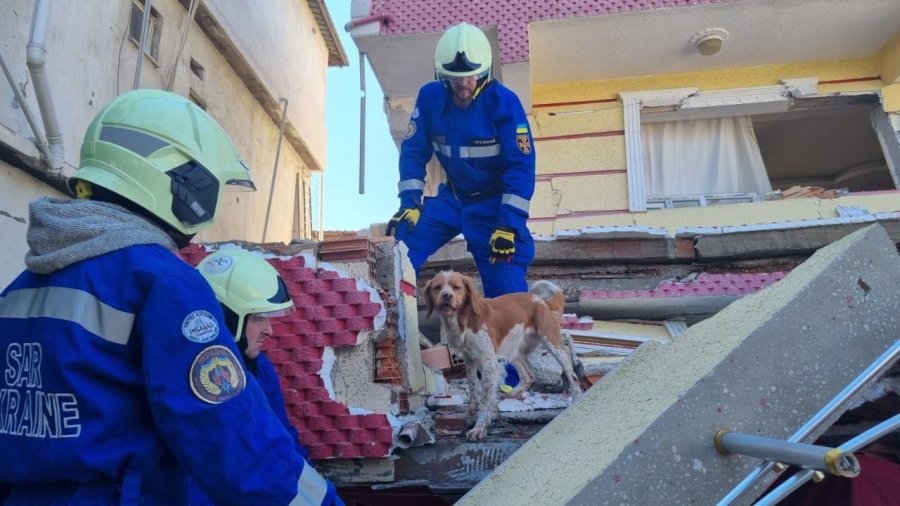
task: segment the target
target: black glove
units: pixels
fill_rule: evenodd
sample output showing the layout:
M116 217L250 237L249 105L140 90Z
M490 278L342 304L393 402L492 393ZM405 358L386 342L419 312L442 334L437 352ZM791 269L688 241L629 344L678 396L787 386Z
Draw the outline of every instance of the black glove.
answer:
M503 226L497 226L490 238L489 244L490 248L489 262L493 264L499 262L510 262L515 252L515 244L516 232L511 228Z
M410 233L414 228L420 216L420 208L407 208L405 209L400 209L390 220L386 228L385 234L388 236L392 236L396 234L398 227L405 222L407 223L407 229Z

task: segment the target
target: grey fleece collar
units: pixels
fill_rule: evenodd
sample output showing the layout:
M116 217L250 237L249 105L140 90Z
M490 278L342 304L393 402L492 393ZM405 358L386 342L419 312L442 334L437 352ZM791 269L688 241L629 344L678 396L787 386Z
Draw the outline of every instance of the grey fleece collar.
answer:
M25 258L26 267L31 271L40 274L48 274L83 260L138 244L159 244L173 251L177 248L174 241L158 226L118 205L99 201L57 199L46 196L30 202L27 241L30 248Z

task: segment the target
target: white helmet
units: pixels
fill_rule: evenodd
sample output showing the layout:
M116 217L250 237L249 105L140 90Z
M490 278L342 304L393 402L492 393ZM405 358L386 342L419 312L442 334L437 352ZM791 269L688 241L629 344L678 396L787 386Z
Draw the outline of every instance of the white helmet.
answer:
M213 253L202 260L196 267L211 286L225 313L226 325L232 333L236 341L240 341L247 315L258 314L267 317L278 317L291 313L295 307L283 281L275 269L262 256L240 249L225 249Z

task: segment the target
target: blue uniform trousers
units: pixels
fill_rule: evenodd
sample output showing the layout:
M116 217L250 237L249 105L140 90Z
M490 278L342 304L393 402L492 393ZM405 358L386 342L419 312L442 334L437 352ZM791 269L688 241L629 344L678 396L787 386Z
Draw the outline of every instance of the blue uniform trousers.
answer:
M500 193L475 201L458 200L446 185L441 185L437 196L426 198L417 224L411 232L404 224L399 227L397 237L405 243L409 249L408 255L418 276L421 267L427 259L449 240L462 233L467 242L467 249L473 256L481 278L485 297L494 297L508 293L529 291L525 276L534 255L534 243L529 231L522 225L516 228L516 250L511 262L490 264L489 259L489 240L496 226L501 204Z

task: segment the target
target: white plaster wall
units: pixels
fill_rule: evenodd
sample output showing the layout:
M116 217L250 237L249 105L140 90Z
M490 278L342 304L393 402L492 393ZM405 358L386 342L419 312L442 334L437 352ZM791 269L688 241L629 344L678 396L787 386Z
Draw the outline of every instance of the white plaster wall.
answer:
M204 3L216 17L230 37L245 55L256 73L275 98L283 97L289 100L288 118L307 143L313 155L324 168L326 158L325 105L325 91L328 57L328 50L307 2L295 0L270 0L252 3L252 8L248 8L249 3L230 0L208 0ZM265 29L248 29L248 27L265 27Z
M3 196L0 200L0 265L0 290L6 287L24 268L24 256L28 249L25 237L28 221L28 204L31 200L44 196L60 197L64 196L52 188L38 181L19 169L0 160L0 188L14 188L15 191L3 191Z
M235 239L261 241L272 176L279 129L260 106L241 79L195 23L192 27L180 61L174 62L188 12L175 0L155 0L152 4L164 20L158 60L143 59L141 87L163 88L173 68L177 71L173 91L186 97L192 91L204 100L211 115L223 125L251 170L259 192L226 194L217 223L197 238L208 242ZM77 167L84 130L96 113L118 93L131 90L138 47L126 35L131 3L127 1L107 2L53 1L47 50L47 70L63 138L67 176ZM291 102L288 116L315 154L324 162L325 142L324 95L328 54L306 2L284 1L265 3L265 8L242 2L230 2L221 12L220 22L239 28L228 32L257 70L272 97L286 96ZM303 182L301 229L309 233L309 170L288 142L283 142L266 241L288 242L293 236L295 187L298 174ZM6 0L0 22L0 52L38 121L40 116L25 58L33 8L32 0ZM33 135L6 79L0 76L0 142L31 155L37 153L31 146ZM27 201L43 194L60 194L19 170L0 164L0 192L6 196L0 204L11 215L23 216ZM13 244L0 253L0 280L5 279L5 266L24 254L24 232L14 220L0 220L0 233ZM188 68L192 57L206 69L202 81ZM214 8L227 2L206 2ZM253 20L240 23L225 20Z

